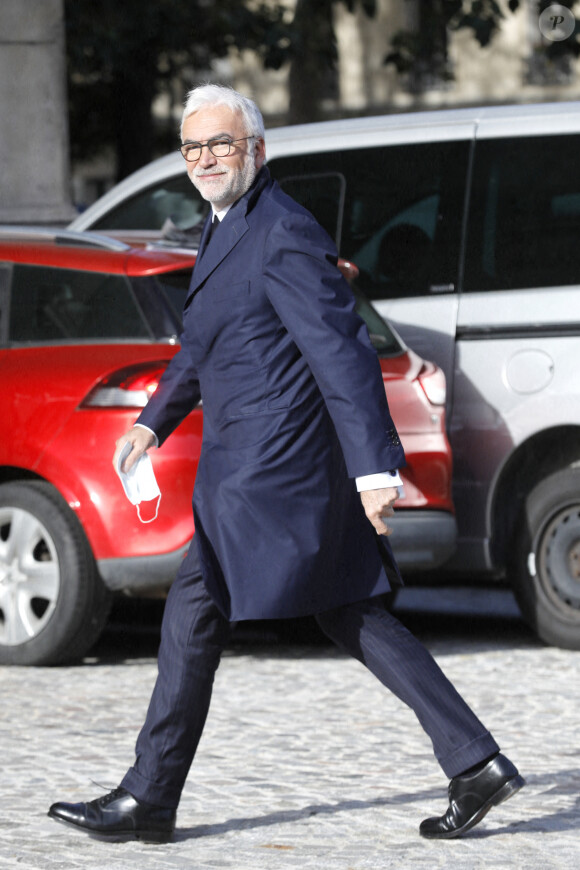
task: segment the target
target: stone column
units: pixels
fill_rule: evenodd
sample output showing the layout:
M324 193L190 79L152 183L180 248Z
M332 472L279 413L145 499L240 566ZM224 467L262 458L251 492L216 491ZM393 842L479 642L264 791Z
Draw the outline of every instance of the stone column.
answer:
M63 0L0 0L0 223L65 224L74 216L70 196L68 126L67 113Z

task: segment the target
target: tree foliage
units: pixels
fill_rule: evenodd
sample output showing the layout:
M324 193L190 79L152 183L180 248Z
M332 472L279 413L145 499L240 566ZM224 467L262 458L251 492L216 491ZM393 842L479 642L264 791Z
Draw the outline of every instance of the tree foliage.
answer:
M177 144L172 122L162 130L152 121L152 102L160 94L181 96L213 63L233 50L249 49L257 53L265 67L276 68L289 64L290 123L313 121L319 117L325 96L334 96L338 51L334 26L336 6L343 5L352 13L360 10L370 18L376 14L378 0L296 0L293 17L284 6L265 0L98 0L65 0L72 158L89 158L104 148L115 147L119 179L151 160L157 147L165 151ZM508 15L521 7L523 0L463 0L398 0L412 5L417 14L416 27L393 34L385 61L404 75L410 88L418 92L453 77L447 52L451 32L468 29L483 49L491 43ZM548 61L580 53L577 33L573 38L543 47ZM552 0L536 0L539 13ZM559 0L564 5L574 7L574 0Z
M259 53L266 66L277 67L284 61L288 38L283 9L275 4L254 4L251 9L241 0L147 0L99 0L65 0L65 17L72 156L86 159L113 145L117 155L117 174L120 179L153 158L156 138L167 148L176 143L176 129L157 130L153 122L152 101L161 93L172 94L177 84L180 94L191 85L201 70L209 70L212 60L225 56L232 49L250 48Z
M336 36L334 28L334 7L341 4L346 6L349 12L354 13L359 6L368 17L373 17L376 12L377 0L297 0L291 30L287 54L290 61L289 80L289 94L290 98L289 115L290 123L298 123L316 120L319 116L321 105L325 92L331 91L338 57Z
M391 44L391 50L385 58L385 63L394 65L399 73L407 74L410 90L419 91L430 84L451 79L453 75L449 65L448 46L450 32L462 29L470 30L481 47L487 46L498 31L504 18L502 8L496 0L417 0L417 27L412 30L401 30L394 35ZM510 0L509 9L514 12L519 4L519 0Z
M453 72L449 65L448 48L449 35L454 31L469 30L482 48L487 47L499 31L506 17L504 8L510 13L517 12L524 0L509 0L503 9L498 0L415 0L418 11L418 26L412 30L401 30L393 36L390 51L385 58L385 63L394 65L399 73L405 74L411 90L420 91L431 84L453 79ZM550 43L543 48L548 60L564 56L578 56L580 49L576 34L572 39ZM539 16L541 11L552 4L554 0L535 0ZM560 4L572 9L576 0L559 0Z

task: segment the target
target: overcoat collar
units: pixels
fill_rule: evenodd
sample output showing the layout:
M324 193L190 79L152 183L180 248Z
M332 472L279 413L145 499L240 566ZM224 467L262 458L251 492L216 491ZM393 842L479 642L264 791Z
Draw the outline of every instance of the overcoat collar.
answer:
M247 218L264 188L270 184L270 173L266 166L262 166L253 183L247 192L233 205L224 218L213 239L211 245L207 246L207 242L211 227L212 215L211 211L207 218L202 231L197 259L193 272L192 281L186 301L186 307L193 296L202 286L209 276L219 265L237 244L249 229Z

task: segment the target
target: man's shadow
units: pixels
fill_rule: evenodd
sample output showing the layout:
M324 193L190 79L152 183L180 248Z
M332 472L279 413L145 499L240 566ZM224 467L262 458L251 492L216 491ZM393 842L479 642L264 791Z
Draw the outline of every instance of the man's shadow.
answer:
M442 798L442 789L431 789L418 793L403 793L387 798L379 798L372 800L344 800L334 804L312 804L299 809L278 811L255 817L230 819L224 822L213 825L202 825L188 828L176 829L175 841L208 836L218 836L232 831L258 828L301 821L315 815L332 815L345 812L352 812L396 804L412 803L418 800Z
M483 839L501 834L537 834L561 832L578 829L580 822L580 798L578 787L580 769L572 769L556 775L548 774L526 776L526 789L517 798L522 801L522 819L504 826L494 827L485 827L485 822L468 832L465 836ZM370 800L345 800L332 804L311 804L299 809L273 812L258 816L232 819L212 825L201 825L177 829L174 838L175 842L204 837L220 836L233 831L244 830L298 822L315 815L332 815L340 813L350 813L378 807L386 807L398 804L426 803L431 802L443 812L445 800L444 789L432 788L417 792L403 792L392 796ZM545 786L550 786L550 795L568 795L573 791L577 796L573 807L559 810L526 819L525 794L544 790ZM434 815L440 810L434 809Z
M572 793L576 795L574 805L570 807L559 809L551 813L547 812L532 818L525 818L525 809L522 810L522 819L504 827L486 828L476 827L470 835L482 839L500 834L540 834L562 832L577 830L580 826L580 769L576 768L554 775L548 773L536 776L532 775L526 776L527 788L539 792L546 791L547 785L551 798L558 795L567 796ZM525 801L525 791L522 796Z

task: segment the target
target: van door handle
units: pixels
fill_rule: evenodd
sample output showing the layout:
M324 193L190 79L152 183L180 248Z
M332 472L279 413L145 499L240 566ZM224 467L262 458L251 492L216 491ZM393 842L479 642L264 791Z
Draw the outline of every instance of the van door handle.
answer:
M455 288L454 282L447 284L440 284L430 285L428 289L430 293L437 294L454 292Z

